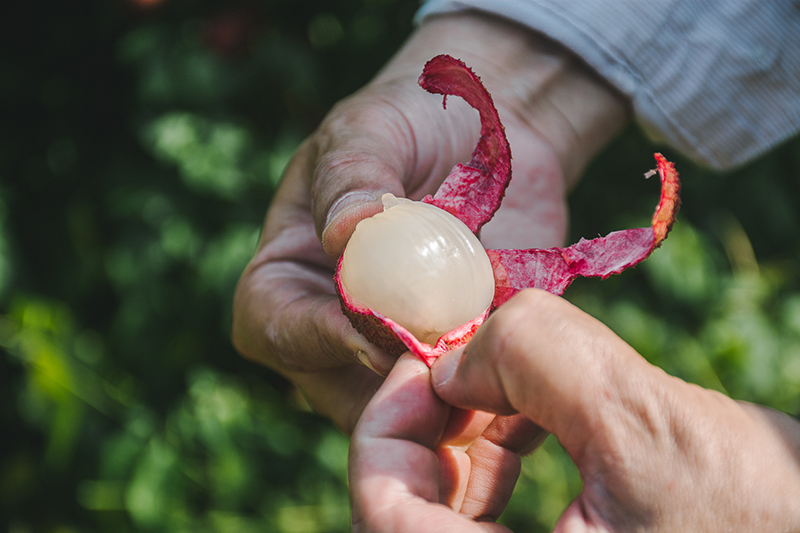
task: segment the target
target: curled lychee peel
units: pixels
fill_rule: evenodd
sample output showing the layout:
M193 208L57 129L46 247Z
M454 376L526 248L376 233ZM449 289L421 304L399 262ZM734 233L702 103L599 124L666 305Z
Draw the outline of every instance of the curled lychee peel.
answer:
M476 234L492 217L499 208L511 178L511 151L504 129L490 95L479 79L463 62L446 55L440 55L429 61L425 66L419 80L420 86L429 92L443 95L443 105L446 109L446 99L448 95L459 96L479 112L481 125L480 137L469 162L455 166L434 195L425 197L422 201L446 210L461 220Z
M435 345L422 342L397 322L367 307L348 294L340 277L342 258L338 262L335 280L343 311L354 327L376 346L395 356L409 350L430 366L439 355L467 343L491 312L524 288L538 288L560 296L576 277L608 277L642 262L662 243L671 228L680 205L680 181L673 165L660 154L655 154L661 185L661 197L650 227L618 231L592 240L581 239L577 244L564 248L513 250L487 250L495 280L495 291L492 306L479 316L441 336ZM461 220L477 235L481 227L488 222L499 208L511 177L511 154L504 130L491 97L478 78L462 61L441 54L427 63L419 80L420 85L430 92L444 95L444 106L448 95L461 97L480 113L481 136L469 162L455 166L434 196L426 196L422 201L445 210Z

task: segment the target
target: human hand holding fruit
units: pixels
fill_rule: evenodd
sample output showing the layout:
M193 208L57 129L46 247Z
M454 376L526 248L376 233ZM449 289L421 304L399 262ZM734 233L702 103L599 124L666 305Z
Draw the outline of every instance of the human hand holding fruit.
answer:
M597 239L583 240L566 248L485 250L476 237L501 206L504 193L511 181L510 148L492 98L475 74L462 62L448 55L439 55L426 64L419 84L430 92L462 98L480 112L481 136L469 162L455 166L435 194L416 202L383 194L384 210L358 224L340 259L335 277L344 312L357 330L380 348L397 357L408 349L430 365L440 354L466 344L491 311L498 308L516 293L527 288L539 288L560 296L576 277L587 276L604 278L640 263L659 247L671 229L680 205L680 183L674 165L656 153L657 168L646 175L660 175L661 197L650 227L618 231Z
M420 28L401 51L369 85L334 108L317 131L304 142L289 165L267 216L258 251L241 278L234 304L233 341L241 353L282 373L300 387L317 410L330 417L349 434L362 410L383 379L365 365L385 375L395 360L356 332L341 311L332 279L336 262L358 221L382 210L382 193L417 199L436 191L448 170L469 157L479 133L478 115L463 102L449 101L447 111L441 110L441 99L422 91L416 83L421 66L436 54L444 52L459 56L477 70L493 95L514 152L514 179L501 209L481 233L483 243L492 248L543 248L562 244L566 231L565 192L594 154L619 131L629 115L624 100L564 51L513 24L471 14L434 18Z

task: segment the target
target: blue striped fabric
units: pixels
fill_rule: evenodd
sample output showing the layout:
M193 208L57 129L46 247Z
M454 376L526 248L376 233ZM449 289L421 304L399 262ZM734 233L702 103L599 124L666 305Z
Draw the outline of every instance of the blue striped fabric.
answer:
M736 167L800 132L800 2L791 0L431 0L423 4L416 17L420 22L430 15L473 9L512 19L563 44L631 99L636 119L649 135L674 147L700 163L721 169Z

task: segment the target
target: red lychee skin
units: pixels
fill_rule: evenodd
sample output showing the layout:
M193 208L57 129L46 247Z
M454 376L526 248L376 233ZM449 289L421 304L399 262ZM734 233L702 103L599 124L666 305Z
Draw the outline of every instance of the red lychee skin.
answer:
M662 188L660 201L654 214L651 227L617 231L606 236L590 240L583 239L568 248L516 250L487 250L495 276L495 294L491 307L480 316L442 336L434 346L419 341L402 326L362 305L347 294L340 277L341 256L335 274L336 288L341 298L342 310L356 329L375 345L390 354L398 356L408 349L430 366L438 356L467 343L489 314L522 289L536 287L560 296L578 276L607 278L643 261L661 244L670 230L680 205L680 181L673 165L660 154L655 154ZM490 96L478 78L462 61L441 54L427 63L419 80L420 85L430 92L444 95L444 106L448 95L460 96L481 114L481 136L469 162L455 166L434 196L426 196L422 201L446 210L461 220L477 235L481 227L490 220L499 207L511 177L511 152L504 130Z
M481 125L480 138L468 163L456 165L433 196L426 196L422 201L443 209L460 219L475 235L490 220L499 208L511 178L511 152L504 128L490 95L479 79L463 62L446 55L440 55L427 62L419 79L420 86L429 92L444 95L443 106L446 110L446 99L448 95L459 96L479 112Z
M520 290L533 287L542 289L557 295L561 295L576 277L599 277L605 279L643 261L663 242L671 228L680 205L680 182L673 164L665 159L660 153L656 153L657 169L662 185L661 198L653 217L651 227L625 230L610 233L606 236L590 240L581 239L578 243L566 248L518 250L487 250L495 276L495 293L492 308L496 309Z

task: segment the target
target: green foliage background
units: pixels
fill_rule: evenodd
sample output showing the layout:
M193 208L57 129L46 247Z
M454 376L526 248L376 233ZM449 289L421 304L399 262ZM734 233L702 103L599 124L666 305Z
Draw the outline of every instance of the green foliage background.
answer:
M408 35L416 3L408 0L271 0L262 2L201 0L45 2L21 2L4 19L0 66L0 347L0 530L12 532L155 531L271 531L293 533L347 531L346 438L307 409L289 385L279 377L237 357L228 340L231 295L237 279L254 248L266 206L288 157L334 102L363 85ZM684 182L684 207L672 236L643 266L612 279L576 281L566 297L610 325L647 358L683 379L794 413L800 408L800 227L800 143L796 139L742 169L724 176L700 169L664 147L653 146L633 127L597 159L571 198L574 239L647 224L658 194L658 183L641 179L659 148L678 163ZM518 531L546 531L581 487L574 468L553 438L524 462L522 479L504 520Z

